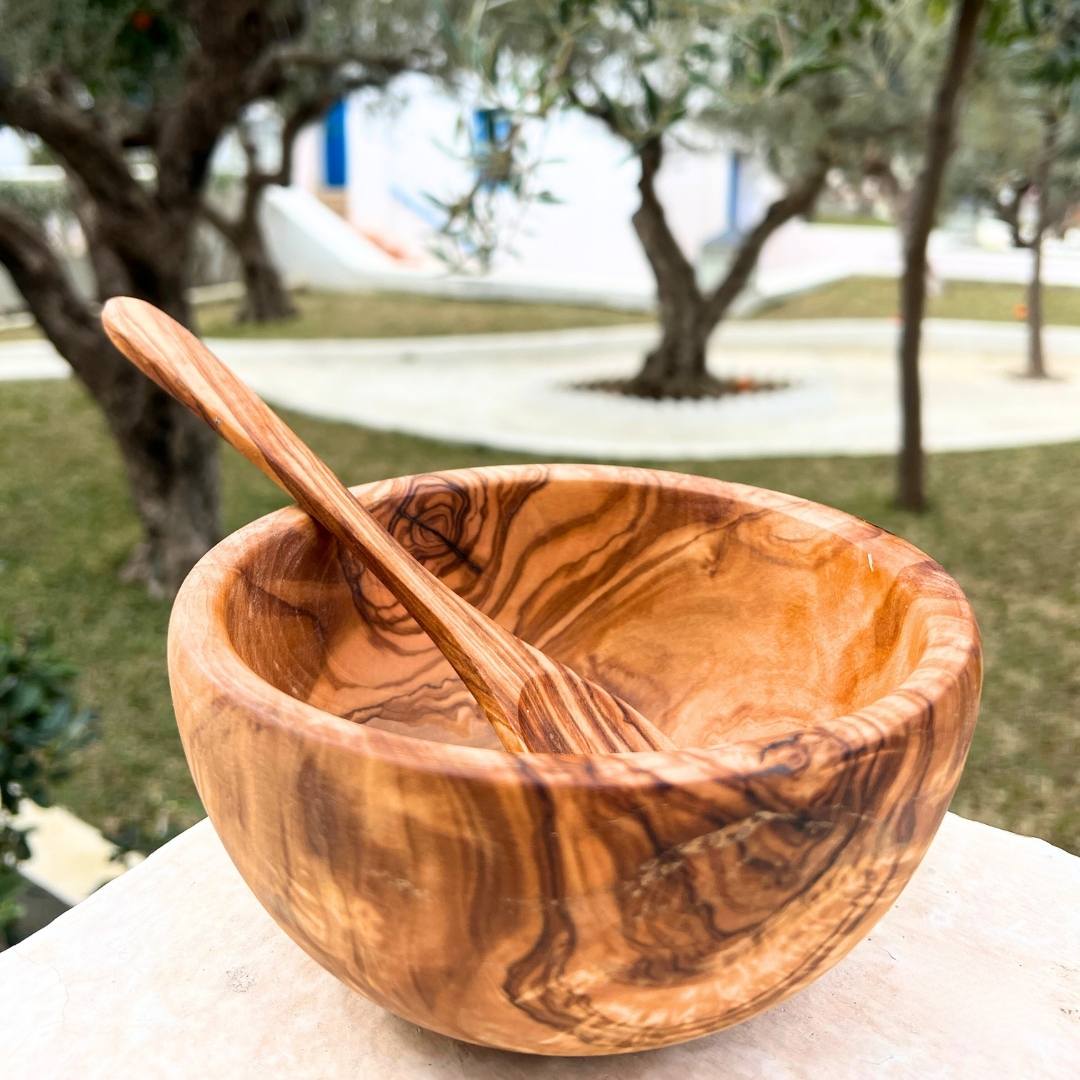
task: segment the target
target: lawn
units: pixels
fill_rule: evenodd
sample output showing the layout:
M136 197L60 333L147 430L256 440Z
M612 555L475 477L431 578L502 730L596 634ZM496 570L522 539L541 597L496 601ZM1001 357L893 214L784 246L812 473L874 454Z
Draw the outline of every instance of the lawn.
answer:
M501 301L483 301L400 293L338 293L303 291L293 294L299 315L287 321L261 325L237 324L234 318L237 303L220 301L200 305L197 311L199 332L206 337L261 338L375 338L552 330L625 324L653 320L647 313L592 306ZM36 327L0 331L0 342L40 336Z
M235 303L206 304L199 309L200 332L206 336L253 338L368 338L535 331L615 325L652 320L652 315L602 307L524 302L464 300L454 298L400 293L347 294L303 291L294 295L299 311L297 319L269 325L237 324L234 319Z
M852 213L841 211L832 212L819 210L814 213L812 219L812 224L819 225L836 225L854 227L874 227L894 229L895 223L870 213Z
M929 464L935 507L923 517L898 512L888 504L893 464L882 458L833 458L686 463L675 468L781 489L840 506L908 537L943 562L967 589L981 622L986 647L987 677L982 717L954 810L1080 852L1080 558L1080 443L1060 446L935 456ZM0 613L21 629L45 622L54 628L59 650L81 667L81 697L101 711L104 739L84 753L79 768L61 792L61 801L92 822L113 829L134 822L151 831L167 819L186 826L200 815L170 713L163 650L168 606L116 581L116 571L136 537L117 458L97 413L74 383L66 382L0 383ZM300 432L350 482L433 469L526 458L290 416ZM223 454L225 525L231 530L281 504L278 492L235 454Z
M898 312L898 286L896 280L887 278L851 277L768 304L756 310L753 317L759 319L874 318L895 317ZM1025 303L1025 287L1017 284L959 281L942 282L940 294L929 299L927 312L930 317L1014 322L1019 321L1018 306ZM1080 288L1061 286L1047 286L1044 291L1045 323L1053 325L1080 325Z
M477 301L394 293L351 294L303 291L295 295L300 314L293 320L264 325L237 324L234 320L235 302L216 302L199 305L199 332L206 337L263 338L378 338L478 333L520 332L618 325L655 321L651 313L588 306L500 301ZM852 277L757 308L753 319L891 318L897 313L897 284L893 279ZM1024 286L981 282L948 282L940 295L930 300L928 312L931 317L1017 322L1017 305L1024 303ZM1080 325L1080 288L1050 286L1046 288L1044 300L1047 324ZM37 329L0 330L0 342L39 336Z

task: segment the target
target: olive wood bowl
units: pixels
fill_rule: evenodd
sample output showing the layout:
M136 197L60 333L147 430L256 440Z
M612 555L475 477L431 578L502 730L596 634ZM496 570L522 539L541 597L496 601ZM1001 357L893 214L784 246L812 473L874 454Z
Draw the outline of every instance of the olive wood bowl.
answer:
M862 520L790 496L704 478L620 467L531 464L406 477L354 489L376 516L426 566L505 627L631 703L673 739L678 750L614 755L513 754L506 752L447 662L381 584L296 508L274 512L224 540L196 566L177 598L169 633L169 669L179 728L198 791L227 851L259 900L293 940L344 982L408 1021L472 1043L548 1055L600 1054L654 1048L715 1032L783 1000L834 965L891 905L926 851L956 787L975 723L981 680L979 632L958 584L924 553Z

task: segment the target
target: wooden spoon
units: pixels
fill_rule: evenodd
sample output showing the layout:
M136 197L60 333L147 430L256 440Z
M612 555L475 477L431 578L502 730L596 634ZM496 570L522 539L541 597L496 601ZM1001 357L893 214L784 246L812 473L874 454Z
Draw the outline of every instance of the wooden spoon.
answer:
M190 332L154 306L138 299L119 297L107 301L102 314L103 325L115 345L152 380L205 421L287 493L374 572L428 634L465 683L507 750L564 753L613 753L675 748L672 742L634 709L498 625L431 574L391 537L318 456L256 395Z

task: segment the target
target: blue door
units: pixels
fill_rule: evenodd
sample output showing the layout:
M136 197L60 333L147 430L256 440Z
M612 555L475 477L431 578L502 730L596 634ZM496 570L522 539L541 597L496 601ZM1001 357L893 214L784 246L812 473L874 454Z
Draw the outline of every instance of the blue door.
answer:
M328 188L345 188L347 180L347 154L345 120L346 112L346 102L342 98L331 108L324 122L324 161L323 178L324 186Z

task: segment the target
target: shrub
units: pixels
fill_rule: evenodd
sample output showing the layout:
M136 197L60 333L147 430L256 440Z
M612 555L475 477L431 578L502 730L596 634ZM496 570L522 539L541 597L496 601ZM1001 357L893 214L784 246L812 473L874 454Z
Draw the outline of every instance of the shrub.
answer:
M54 655L48 635L16 636L12 631L0 629L0 944L6 942L10 925L19 915L18 895L22 883L16 867L30 855L26 831L15 826L14 817L21 799L27 798L43 806L51 805L50 787L67 776L73 753L95 737L96 719L92 712L77 708L71 689L75 669Z

